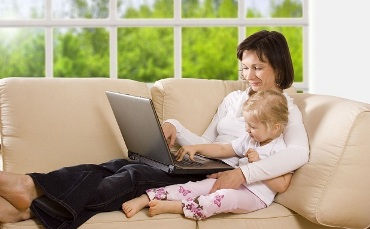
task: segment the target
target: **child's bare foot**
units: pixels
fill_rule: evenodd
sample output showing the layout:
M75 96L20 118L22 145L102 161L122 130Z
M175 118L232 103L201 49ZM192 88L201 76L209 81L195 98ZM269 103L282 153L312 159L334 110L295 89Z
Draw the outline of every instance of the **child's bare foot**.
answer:
M149 200L148 196L145 194L142 195L129 201L128 201L122 204L122 207L123 211L128 218L132 217L133 216L138 212L144 208L148 206Z
M0 222L5 223L13 223L28 219L29 219L32 217L30 209L24 210L26 211L21 211L17 209L10 203L5 199L1 197L0 198L0 213L1 211L0 218Z
M2 197L10 203L17 209L21 211L27 210L30 207L32 200L42 195L42 193L35 185L31 177L27 175L13 173L0 171L0 196Z
M161 200L157 200L155 199L149 202L149 215L152 216L160 214L166 213L183 214L182 205L181 201L175 201Z

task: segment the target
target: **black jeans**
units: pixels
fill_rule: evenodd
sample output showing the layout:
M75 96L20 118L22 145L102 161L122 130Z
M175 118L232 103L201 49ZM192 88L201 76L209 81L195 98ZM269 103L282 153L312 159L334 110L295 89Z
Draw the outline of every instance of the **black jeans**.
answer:
M34 200L31 205L31 210L37 219L38 218L46 228L77 228L93 216L101 212L106 212L120 210L123 202L130 200L143 194L147 189L152 188L160 187L173 184L184 183L188 181L195 181L204 179L205 175L180 175L178 176L170 175L158 169L137 162L124 159L117 159L99 165L91 164L85 164L62 168L46 174L42 173L33 173L29 174L37 186L42 189L45 195Z

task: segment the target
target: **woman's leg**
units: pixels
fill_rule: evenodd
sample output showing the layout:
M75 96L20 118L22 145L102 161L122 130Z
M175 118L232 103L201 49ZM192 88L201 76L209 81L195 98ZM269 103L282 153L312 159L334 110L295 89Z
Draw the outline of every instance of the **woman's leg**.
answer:
M142 164L133 164L122 167L115 175L104 178L97 188L96 193L89 201L87 208L92 210L109 211L121 209L122 203L126 202L145 193L147 189L166 186L176 184L181 184L190 181L195 181L204 179L206 175L171 175L161 170Z
M62 168L46 174L40 173L33 173L29 174L37 186L42 190L45 195L32 201L31 209L35 216L48 228L55 228L60 227L67 228L70 224L72 229L79 227L72 224L80 225L81 224L97 213L85 211L86 204L91 195L94 195L97 188L100 183L105 177L112 176L124 166L138 162L133 162L123 159L117 159L99 165L91 164L84 164Z
M50 228L55 228L62 225L63 228L77 228L94 215L100 212L121 210L122 203L144 194L146 189L178 183L184 183L190 180L197 180L204 179L205 175L172 176L158 169L135 162L121 159L98 165L84 165L69 167L47 174L30 174L33 178L36 184L40 186L44 192L45 196L37 199L32 203L31 208L37 218ZM55 188L57 182L60 186Z
M28 219L30 219L32 216L30 209L27 209L23 211L21 211L16 208L4 198L0 197L0 222L3 223L13 223Z
M37 187L30 176L26 175L0 171L0 196L6 200L10 203L17 209L20 211L28 210L31 204L34 199L43 195L42 191ZM4 201L1 202L4 203Z

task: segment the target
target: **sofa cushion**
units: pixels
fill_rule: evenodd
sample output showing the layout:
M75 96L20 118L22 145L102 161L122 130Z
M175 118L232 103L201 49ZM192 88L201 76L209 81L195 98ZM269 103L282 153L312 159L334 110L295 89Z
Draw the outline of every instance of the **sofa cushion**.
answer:
M184 78L167 78L155 82L155 83L151 88L151 94L159 119L162 122L168 119L176 119L186 127L186 128L199 135L203 133L208 126L222 101L230 92L237 90L245 90L247 85L240 81L230 80L214 80L206 79ZM293 86L285 90L288 94L296 94L296 90Z
M303 114L303 118L310 142L310 155L309 162L295 172L288 190L284 193L277 195L275 201L295 211L311 221L325 225L352 228L367 228L370 224L370 198L369 194L370 186L369 172L370 152L369 130L370 124L370 105L332 96L314 95L305 93L293 95L294 100Z
M226 95L235 90L243 89L244 85L239 81L210 80L206 79L180 78L182 79L173 78L158 80L151 88L151 93L158 116L161 122L168 119L176 119L187 128L197 134L202 134L209 124L217 110L218 106Z
M196 229L197 222L191 219L187 219L179 214L166 214L158 215L154 217L149 217L148 210L144 209L131 218L127 218L122 211L117 211L102 213L94 216L78 228L81 229L120 229L125 228L146 229L150 228L157 229L170 228L169 224L170 225L176 225L175 228L178 229ZM41 223L35 219L24 221L13 224L8 223L0 225L2 229L28 229L32 228L37 229L43 228Z
M126 148L105 94L106 90L116 91L138 95L146 97L150 97L149 91L145 83L124 79L92 78L7 78L0 81L0 109L1 117L0 122L1 130L2 153L4 165L4 170L18 173L39 172L47 172L65 166L86 163L101 163L115 158L126 157Z
M205 220L198 221L198 228L201 229L228 228L243 228L264 229L269 228L274 229L278 228L285 229L299 228L320 229L328 228L319 224L315 224L307 220L295 212L288 209L281 205L276 203L272 203L269 207L253 212L245 214L234 214L230 213L224 214L219 214L211 217Z

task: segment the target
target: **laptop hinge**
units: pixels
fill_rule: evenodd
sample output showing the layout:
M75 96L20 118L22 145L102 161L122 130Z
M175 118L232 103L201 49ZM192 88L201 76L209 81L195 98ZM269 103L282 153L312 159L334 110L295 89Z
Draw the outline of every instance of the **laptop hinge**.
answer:
M165 165L159 162L153 161L155 160L150 160L144 157L142 157L138 154L131 151L128 151L128 157L132 160L139 161L143 163L151 166L156 167L160 169L165 172L169 173L173 173L175 170L175 166L171 165Z

